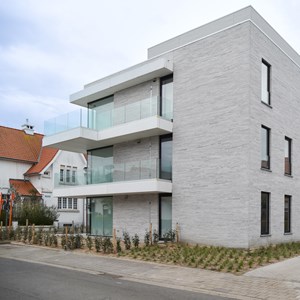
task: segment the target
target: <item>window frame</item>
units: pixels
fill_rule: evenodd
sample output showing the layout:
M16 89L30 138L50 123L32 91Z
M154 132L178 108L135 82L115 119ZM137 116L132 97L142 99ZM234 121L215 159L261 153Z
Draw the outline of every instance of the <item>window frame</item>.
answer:
M172 229L173 217L173 200L172 193L163 193L159 194L159 226L158 228L159 240L163 240L163 236L161 231L162 227L162 222L161 224L162 216L162 211L161 206L162 198L165 197L171 197L171 229L172 231L173 227Z
M261 102L266 105L271 106L271 64L269 63L264 59L263 58L261 62L261 68L262 66L263 65L267 67L267 80L266 85L267 89L266 91L268 94L268 102L265 102L263 99L262 95L263 91L263 87L262 80L261 81ZM263 76L262 72L261 75L262 76Z
M57 209L62 209L62 198L60 197L58 197L58 204Z
M265 129L267 133L266 148L267 152L266 154L268 157L267 163L267 167L263 166L263 161L261 156L261 169L264 170L271 170L271 157L270 152L271 134L271 129L263 125L261 125L261 133L263 128L264 129ZM262 133L261 136L261 143L263 142L262 139ZM262 143L261 146L262 148ZM261 154L262 156L262 153Z
M290 234L291 232L291 214L292 196L288 195L285 195L284 198L284 234ZM286 202L288 199L288 209L286 212Z
M285 141L284 152L285 150L286 143L287 141L288 149L288 161L286 161L286 157L284 154L284 174L287 175L291 176L292 174L292 139L286 136L285 137ZM287 169L287 162L288 164L288 172Z
M67 209L67 198L65 197L63 197L63 202L62 209Z
M168 135L164 135L160 136L159 141L159 178L162 179L171 180L172 182L173 172L173 138L172 134L166 134ZM170 142L170 141L172 142L172 146L171 163L171 171L170 178L163 178L162 175L162 143L165 142Z
M160 92L159 110L159 115L162 116L163 116L163 87L165 84L174 83L174 81L173 74L171 74L160 78L160 89L159 94ZM173 93L173 97L172 101L174 106L174 95ZM173 110L172 113L172 117L170 121L173 121Z
M260 230L261 236L266 236L270 235L270 193L268 192L263 192L262 190L261 195L261 215ZM263 195L267 195L266 212L266 217L264 221L263 217ZM264 223L265 221L265 225L264 227ZM266 230L263 230L264 229Z

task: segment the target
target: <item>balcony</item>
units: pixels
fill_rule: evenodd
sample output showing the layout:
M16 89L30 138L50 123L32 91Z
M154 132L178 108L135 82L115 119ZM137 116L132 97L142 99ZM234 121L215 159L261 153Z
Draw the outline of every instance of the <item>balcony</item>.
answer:
M146 160L116 164L103 165L98 167L97 169L88 169L81 172L77 172L76 176L72 178L68 178L67 181L60 180L59 174L55 174L55 188L52 194L56 197L89 197L115 195L122 194L157 193L172 193L172 183L168 180L159 179L159 159L153 159L151 160Z
M127 141L134 140L157 135L161 135L171 133L173 125L169 119L172 114L171 112L164 117L159 116L159 97L151 97L146 99L129 104L101 111L94 109L83 109L46 121L44 131L46 135L43 140L43 146L48 146L68 151L83 153L90 149L103 147Z

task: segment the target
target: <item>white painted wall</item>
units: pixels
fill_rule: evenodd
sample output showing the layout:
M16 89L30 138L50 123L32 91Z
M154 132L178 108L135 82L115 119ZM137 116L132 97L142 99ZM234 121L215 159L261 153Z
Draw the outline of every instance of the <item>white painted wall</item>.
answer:
M23 162L19 162L10 160L0 160L0 192L5 193L6 193L8 188L9 188L9 179L24 179L23 173L24 174L32 165L33 164Z

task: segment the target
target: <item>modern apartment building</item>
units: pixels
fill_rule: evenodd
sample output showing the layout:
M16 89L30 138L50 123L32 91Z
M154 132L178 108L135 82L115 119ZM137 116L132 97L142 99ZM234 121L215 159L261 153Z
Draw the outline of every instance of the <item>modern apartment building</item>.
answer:
M70 97L71 102L87 109L87 118L85 124L81 115L77 117L79 121L60 127L58 120L48 123L49 135L44 138L44 145L70 151L86 152L88 156L88 166L75 186L56 189L60 195L67 197L87 197L89 201L90 234L111 235L114 227L119 237L125 229L132 235L138 233L142 238L150 223L157 229L161 237L169 230L178 226L181 241L195 243L245 248L300 239L300 112L300 57L284 40L251 6L245 8L157 45L148 49L148 59L139 64L86 85L83 89Z

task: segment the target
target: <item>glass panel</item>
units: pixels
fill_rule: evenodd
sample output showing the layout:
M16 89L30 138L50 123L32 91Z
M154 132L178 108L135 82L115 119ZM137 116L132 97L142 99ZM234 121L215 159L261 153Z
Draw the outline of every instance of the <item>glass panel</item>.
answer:
M92 235L96 235L111 236L112 234L112 218L113 214L112 205L112 198L110 197L107 197L103 198L94 198L90 200L91 222L91 233Z
M291 227L290 225L291 207L291 197L289 196L285 196L284 211L284 232L286 233L290 233L291 229L289 228Z
M262 62L261 87L261 100L265 103L270 104L269 97L269 66Z
M64 180L64 170L62 169L60 169L60 182L63 182Z
M289 138L285 138L285 174L291 175L291 140Z
M73 201L73 209L77 209L77 198L74 198Z
M261 234L269 234L269 194L267 193L261 193Z
M172 179L172 137L162 137L161 140L161 148L160 167L160 178L170 180Z
M162 237L171 230L172 230L172 197L170 196L161 196L160 201L160 237Z
M89 112L88 120L89 128L99 130L107 128L112 126L113 122L112 113L114 103L113 102L113 96L108 97L88 104Z
M269 129L262 127L261 130L261 168L269 169L270 167L269 147Z
M173 119L173 77L168 77L170 78L162 79L161 84L161 116L169 120Z
M72 209L72 198L68 198L68 209Z
M66 209L67 207L67 198L63 198L63 209Z
M111 182L113 179L112 175L113 169L113 147L105 147L107 148L103 148L94 150L88 152L88 162L89 166L88 167L90 171L89 176L89 183L96 183Z

